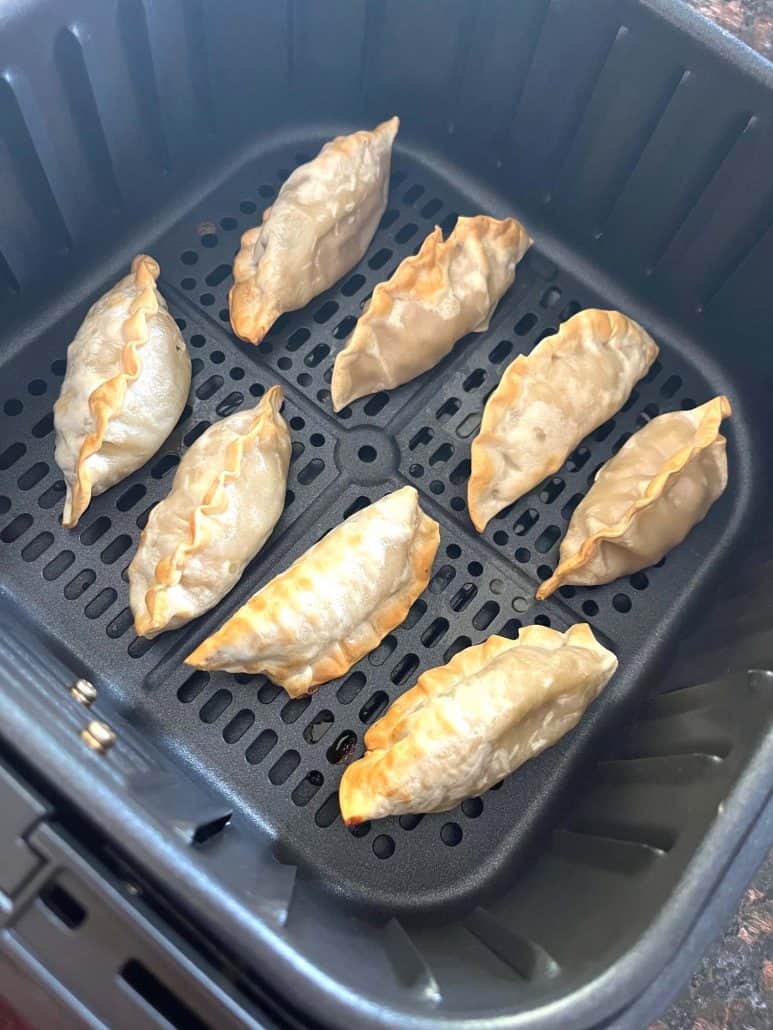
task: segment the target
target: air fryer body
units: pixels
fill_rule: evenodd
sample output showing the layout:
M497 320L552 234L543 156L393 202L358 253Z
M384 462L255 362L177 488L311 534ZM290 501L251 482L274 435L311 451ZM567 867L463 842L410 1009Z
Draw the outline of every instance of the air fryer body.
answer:
M770 438L773 78L769 65L673 3L548 0L423 3L245 3L24 1L0 14L0 760L9 830L0 842L0 941L10 969L34 971L76 1016L121 1025L270 1023L418 1027L634 1025L655 1013L687 973L691 955L718 927L770 835L771 579L766 447ZM496 788L443 814L388 819L346 830L338 812L337 785L369 725L426 670L495 632L512 637L532 621L562 629L584 620L619 657L619 673L573 732ZM408 482L442 530L431 582L402 625L345 676L295 701L264 677L193 671L182 659L244 601L348 514ZM285 510L269 542L222 604L191 625L148 641L134 634L125 572L151 508L167 493L181 454L212 422L258 400L273 383L281 384L294 447ZM161 264L160 286L194 362L190 401L172 435L146 466L93 502L76 530L63 530L51 411L64 374L67 347L87 309L142 250ZM621 412L579 445L562 469L476 534L465 510L471 447L485 400L507 366L582 307L620 308L649 329L662 351ZM543 604L533 594L554 567L567 522L600 465L653 416L703 402L724 392L734 407L727 428L730 486L705 520L658 566L600 588L564 587ZM306 307L281 317L258 348L231 333L227 297L239 235L258 222L290 173L333 135L369 127L400 115L387 210L363 261ZM520 218L536 241L485 333L469 335L430 373L332 414L331 366L371 292L434 228L480 212ZM116 742L101 754L82 737L93 718L110 724ZM94 683L98 699L89 709L69 689L79 676Z

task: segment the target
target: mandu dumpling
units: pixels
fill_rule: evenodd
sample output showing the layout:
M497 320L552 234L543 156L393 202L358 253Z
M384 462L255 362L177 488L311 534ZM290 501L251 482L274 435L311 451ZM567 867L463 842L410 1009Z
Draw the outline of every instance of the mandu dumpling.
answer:
M63 474L66 486L63 525L74 527L92 499L140 468L157 450L173 429L185 406L191 379L191 363L181 333L156 285L160 267L153 258L141 254L132 261L131 272L93 304L67 351L67 368L59 397L54 406L56 441L55 459Z
M392 389L431 369L452 350L455 343L470 332L484 332L497 305L514 280L516 266L532 242L522 224L511 218L500 220L481 215L459 218L452 233L445 242L438 226L425 240L417 255L404 259L389 281L377 285L347 344L336 358L331 385L333 408L337 411L356 399L378 391Z
M577 624L564 633L537 625L522 628L516 641L497 636L459 652L447 665L427 671L365 734L366 755L345 769L338 796L343 819L349 825L390 815L447 811L465 798L482 793L570 731L617 670L616 656L597 642L588 624Z
M245 232L233 268L234 284L228 294L232 329L241 338L257 345L282 313L301 308L351 270L363 257L375 233L387 203L392 145L400 124L396 116L370 131L360 131L336 138L324 145L317 158L295 169L283 185L273 205L264 212L262 224Z
M413 602L425 590L439 542L439 525L421 511L416 489L405 486L350 516L257 593L185 660L188 664L202 669L265 674L294 697L304 695L320 684L340 676L381 642L382 638L404 620Z
M588 493L575 510L560 548L560 563L552 577L541 585L536 596L544 599L564 584L591 586L607 583L656 563L687 536L691 529L703 519L727 485L726 439L719 432L722 420L732 415L728 398L719 396L696 409L659 415L642 428L600 469Z
M140 539L138 550L129 568L130 602L138 635L150 637L181 626L215 606L239 580L248 562L261 550L283 511L291 447L289 432L280 412L283 400L281 388L273 386L254 409L237 412L210 427L187 451L176 473L170 494L153 509Z
M645 375L658 354L658 347L641 326L618 311L583 310L561 325L557 333L538 344L528 356L519 355L508 367L485 405L480 431L472 445L468 500L469 513L476 529L481 533L493 516L560 469L567 457L583 438L614 415L627 400L636 382Z

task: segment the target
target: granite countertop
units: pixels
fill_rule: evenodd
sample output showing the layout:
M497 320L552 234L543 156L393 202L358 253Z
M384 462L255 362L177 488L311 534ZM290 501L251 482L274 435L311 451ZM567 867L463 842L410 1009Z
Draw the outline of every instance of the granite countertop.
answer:
M769 1030L773 1025L773 853L770 853L745 892L737 913L724 933L709 949L697 968L689 984L661 1018L651 1025L650 1030Z
M690 983L662 1017L649 1030L769 1030L773 1025L773 853L770 853L746 891L736 914L723 936L712 945L697 968ZM687 0L691 6L766 57L773 61L773 0Z
M773 61L773 0L686 0L692 7L769 59Z

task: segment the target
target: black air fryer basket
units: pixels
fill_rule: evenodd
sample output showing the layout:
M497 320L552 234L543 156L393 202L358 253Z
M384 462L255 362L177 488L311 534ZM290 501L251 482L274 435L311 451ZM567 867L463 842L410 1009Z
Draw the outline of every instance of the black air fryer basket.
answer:
M727 914L770 840L773 679L773 561L769 526L773 300L773 71L763 60L673 2L582 0L208 2L204 0L24 0L0 6L0 846L0 985L43 1025L274 1025L560 1028L642 1024L664 1006ZM345 762L361 752L364 729L424 671L494 632L510 636L532 621L561 629L582 620L619 656L619 672L573 733L494 789L448 813L343 827L336 792ZM406 482L415 485L443 534L431 582L404 622L345 676L296 701L262 677L193 672L181 659L245 599L347 514ZM223 603L192 625L150 641L134 636L125 572L150 509L166 492L183 451L213 421L255 401L273 382L282 384L294 446L286 510L270 541ZM194 359L191 397L178 427L146 467L95 500L74 532L60 526L64 486L53 460L52 406L64 375L66 348L91 301L120 276L139 250L160 261L161 287ZM662 352L623 410L582 443L559 472L475 534L464 504L471 444L485 399L508 364L584 306L619 307L650 329ZM230 331L226 299L240 233L257 221L291 170L332 137L398 113L401 117L387 210L364 260L336 287L278 321L259 348L239 342ZM568 518L598 467L649 417L701 403L720 392L730 396L728 491L686 541L657 566L599 589L565 588L540 605L533 593L555 561ZM536 240L486 333L466 338L432 373L333 415L329 390L332 362L370 293L433 228L479 212L521 218ZM109 724L117 739L105 755L87 746L80 733L95 717ZM78 676L98 689L91 710L69 693Z

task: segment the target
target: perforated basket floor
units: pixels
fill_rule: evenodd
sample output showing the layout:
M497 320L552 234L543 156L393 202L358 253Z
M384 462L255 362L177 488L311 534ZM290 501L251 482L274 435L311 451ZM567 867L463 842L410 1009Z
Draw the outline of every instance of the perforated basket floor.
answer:
M547 603L534 604L534 590L556 563L559 539L595 471L640 426L660 412L694 406L720 391L734 394L731 380L702 355L697 342L659 337L661 358L634 391L625 409L583 442L558 474L495 519L481 538L473 531L464 505L470 446L486 398L509 361L532 347L574 311L606 301L535 248L519 266L515 285L500 304L488 333L465 338L437 369L398 390L364 399L334 417L328 392L333 359L375 284L417 247L436 222L449 232L457 215L478 213L476 200L405 153L396 154L388 208L364 261L344 280L304 309L281 318L259 349L238 342L230 331L227 314L230 267L241 233L258 219L291 169L316 151L319 139L302 146L265 147L250 165L200 203L161 239L145 244L162 266L161 288L191 350L193 382L189 404L170 439L146 467L93 503L76 532L59 525L64 487L56 467L51 410L65 369L65 351L88 303L2 368L2 441L0 457L0 566L3 588L69 653L82 663L127 716L229 796L241 811L272 830L281 858L299 862L306 873L366 908L433 909L474 895L523 852L533 828L561 801L562 789L606 729L616 724L674 624L732 540L745 503L731 478L745 428L740 415L729 426L731 486L705 522L664 563L604 588L564 588ZM577 730L504 783L447 814L385 820L346 831L338 814L337 787L345 762L361 752L363 732L419 674L494 632L515 637L521 625L536 622L561 628L585 619L620 658L620 671ZM420 490L424 507L441 525L441 544L430 585L400 627L346 676L297 701L261 677L191 672L181 658L245 599L346 515L407 481ZM252 403L275 381L286 389L285 413L295 442L286 509L270 541L225 602L194 624L150 642L134 637L125 572L150 509L168 490L181 453L214 420ZM502 203L492 214L513 214Z

